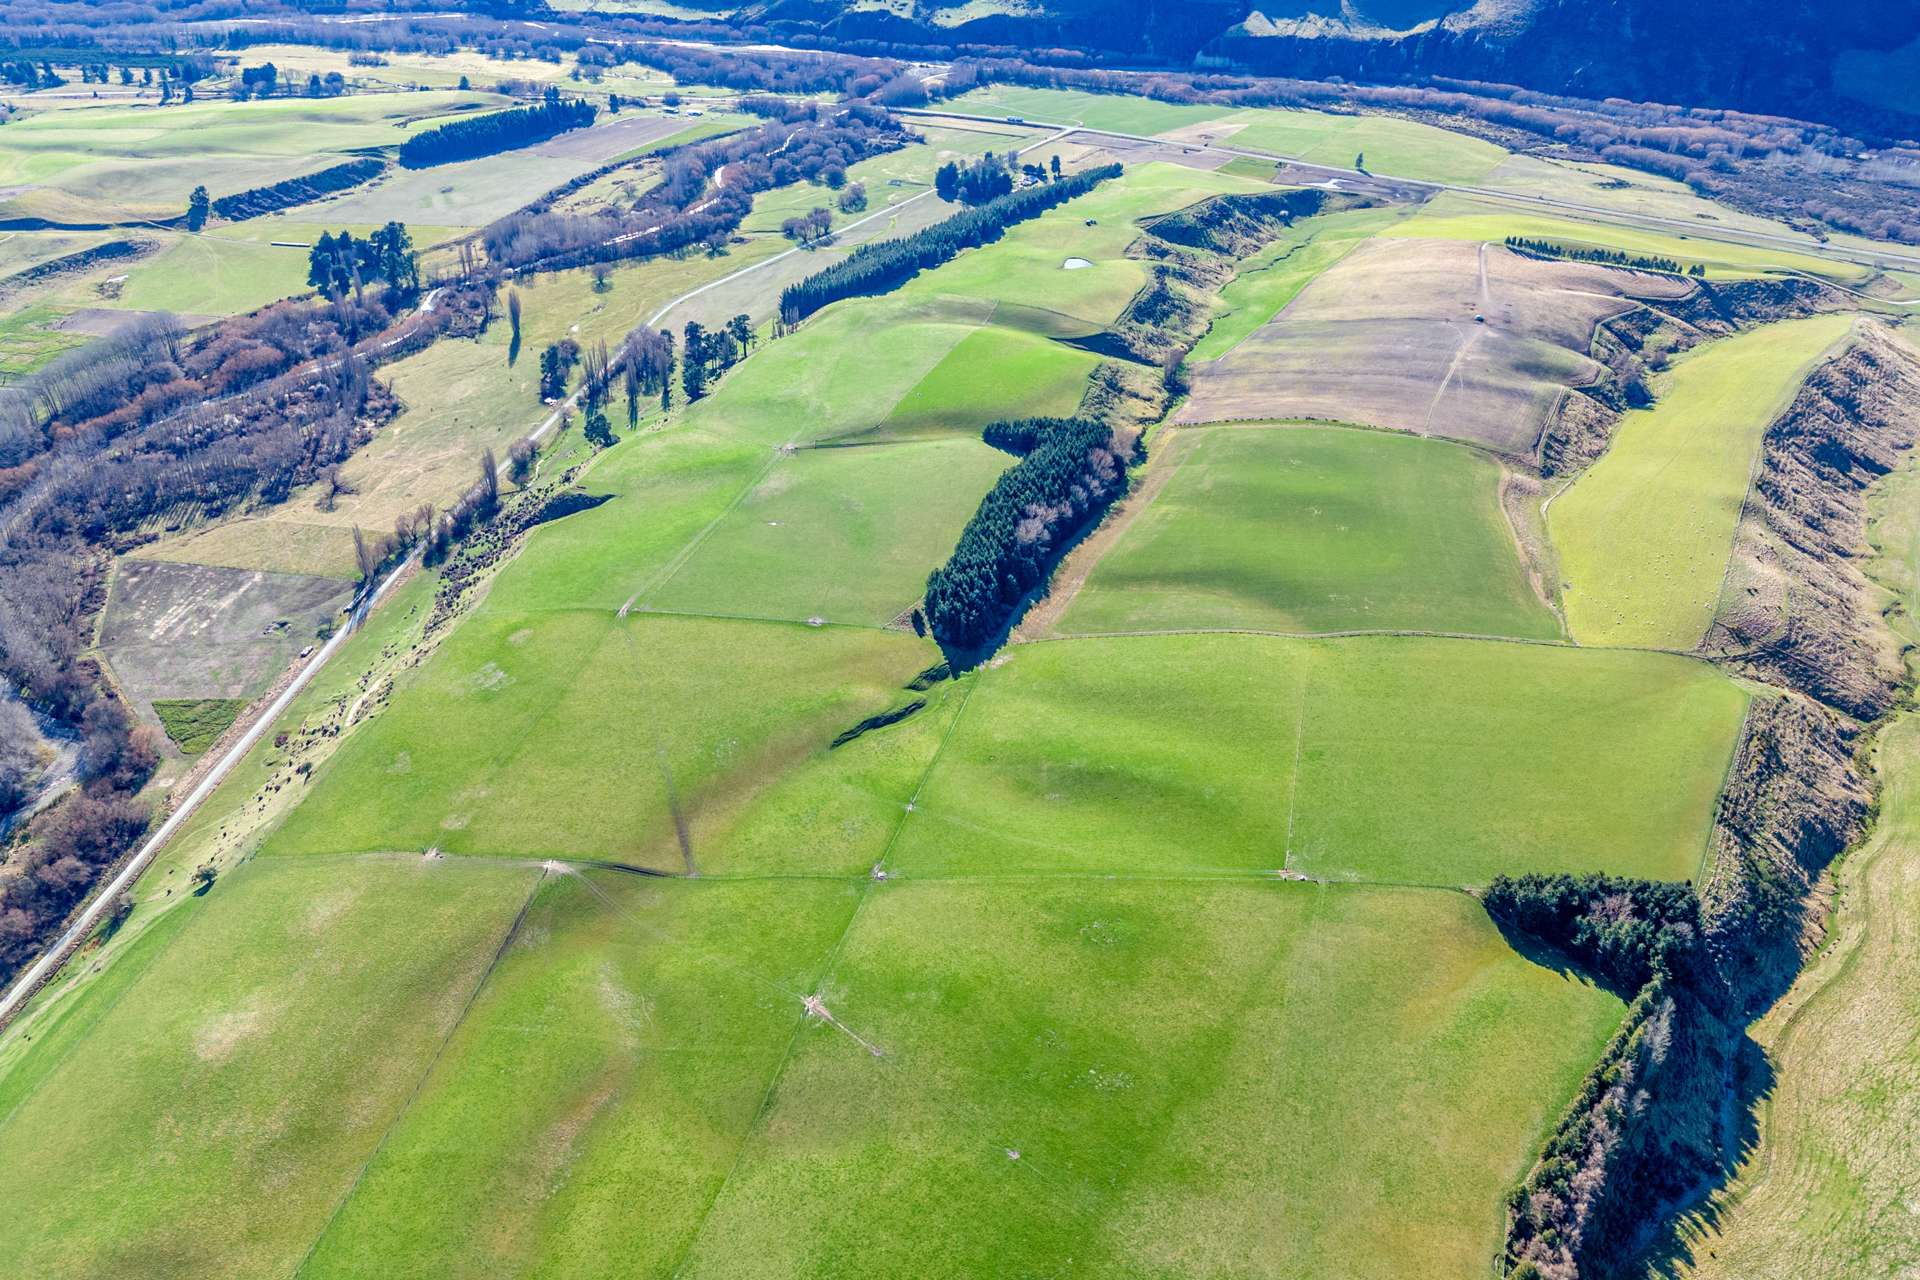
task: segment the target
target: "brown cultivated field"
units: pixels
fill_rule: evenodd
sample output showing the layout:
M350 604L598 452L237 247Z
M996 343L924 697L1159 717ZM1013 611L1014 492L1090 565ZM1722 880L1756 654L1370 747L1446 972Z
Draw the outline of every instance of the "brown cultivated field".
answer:
M1500 247L1469 243L1383 239L1362 246L1303 290L1278 316L1220 359L1199 365L1180 421L1201 422L1267 418L1327 419L1451 437L1517 456L1529 451L1548 412L1566 388L1591 383L1602 370L1588 355L1594 324L1634 305L1626 290L1647 297L1680 297L1692 287L1678 278L1521 257Z
M348 584L332 578L257 572L204 565L123 559L117 564L98 641L122 689L142 714L151 717L154 699L250 698L260 693L302 648L315 642L317 629L343 606L351 590Z

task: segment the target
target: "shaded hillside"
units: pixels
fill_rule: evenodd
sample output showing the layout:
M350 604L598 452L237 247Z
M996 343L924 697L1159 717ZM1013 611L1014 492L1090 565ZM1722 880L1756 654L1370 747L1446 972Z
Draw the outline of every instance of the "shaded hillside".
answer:
M1263 73L1389 80L1405 77L1455 77L1507 83L1549 92L1732 108L1839 122L1859 130L1910 135L1920 128L1920 103L1901 89L1920 65L1920 7L1901 0L1705 0L1679 5L1642 0L1370 0L1342 5L1335 0L1005 0L1000 12L978 16L987 5L920 0L907 16L857 0L777 0L740 10L739 19L851 41L1068 50L1177 66L1194 59Z

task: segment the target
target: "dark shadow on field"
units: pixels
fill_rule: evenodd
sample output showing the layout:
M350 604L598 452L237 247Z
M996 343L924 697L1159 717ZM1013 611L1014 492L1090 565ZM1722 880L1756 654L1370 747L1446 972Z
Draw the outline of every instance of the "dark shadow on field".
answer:
M1712 1259L1726 1204L1725 1193L1740 1165L1756 1151L1760 1138L1759 1109L1776 1087L1777 1075L1767 1052L1743 1030L1732 1047L1733 1069L1723 1104L1721 1158L1712 1175L1685 1200L1665 1207L1654 1224L1636 1262L1622 1274L1679 1280L1704 1258Z
M1537 966L1550 970L1565 980L1583 982L1606 989L1610 989L1595 976L1580 966L1568 955L1558 948L1513 927L1489 912L1488 918L1512 950ZM1634 997L1632 992L1622 993L1616 990L1612 993L1628 1001Z

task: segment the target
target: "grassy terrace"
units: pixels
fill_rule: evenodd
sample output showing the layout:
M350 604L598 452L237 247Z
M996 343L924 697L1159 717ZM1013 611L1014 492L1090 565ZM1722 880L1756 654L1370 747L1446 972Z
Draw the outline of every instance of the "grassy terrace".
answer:
M1716 608L1735 530L1766 427L1789 402L1815 361L1846 334L1853 321L1843 314L1776 323L1711 344L1680 360L1654 407L1628 414L1607 453L1551 504L1548 523L1561 555L1567 616L1573 636L1584 643L1691 649L1701 641Z

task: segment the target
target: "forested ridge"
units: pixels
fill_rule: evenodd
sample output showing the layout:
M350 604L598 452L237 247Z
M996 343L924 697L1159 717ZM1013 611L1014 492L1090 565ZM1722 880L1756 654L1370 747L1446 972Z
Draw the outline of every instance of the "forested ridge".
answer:
M1120 174L1118 163L1092 168L997 197L908 236L863 244L845 259L788 287L781 295L780 312L783 323L793 324L841 298L886 293L922 271L939 266L964 250L995 242L1007 227L1032 218L1071 199Z
M555 88L548 88L546 100L535 106L506 110L472 118L457 120L412 134L400 147L397 159L404 168L423 168L470 159L540 142L564 132L592 125L598 109L583 99L563 99Z
M982 434L988 443L1022 456L1020 462L1002 474L966 526L951 557L928 577L924 611L933 636L945 647L964 652L980 649L1005 626L1027 593L1042 582L1069 540L1126 490L1128 450L1108 425L1087 418L1014 420L990 424Z

